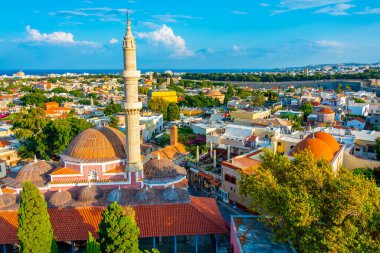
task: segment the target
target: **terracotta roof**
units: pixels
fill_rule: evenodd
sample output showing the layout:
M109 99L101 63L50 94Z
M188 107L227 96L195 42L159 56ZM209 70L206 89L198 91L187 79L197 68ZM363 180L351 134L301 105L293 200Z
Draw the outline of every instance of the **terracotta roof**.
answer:
M325 142L330 148L333 153L336 153L340 148L339 144L336 140L331 134L324 132L318 132L314 133L314 139L315 138L319 139ZM313 134L311 134L307 137L310 138L312 138L313 136Z
M255 159L249 157L255 154L248 154L248 155L240 157L233 158L231 162L225 161L222 162L222 165L232 169L239 170L240 170L247 173L251 171L247 169L254 169L259 167L261 163L261 162Z
M0 140L0 147L3 147L8 146L12 144L10 141L4 140Z
M321 109L317 112L319 113L324 114L334 114L334 112L331 108L325 107Z
M224 221L213 198L191 197L189 203L183 203L152 205L142 205L134 206L136 213L136 220L137 224L140 229L140 237L144 237L184 235L196 235L219 234L228 233ZM67 208L59 208L49 209L50 218L57 241L88 240L88 231L92 232L96 238L97 236L98 225L101 220L101 213L106 207L90 206L85 207ZM2 231L0 238L0 244L13 244L17 243L17 228L18 224L17 215L17 210L0 210L0 231Z
M303 150L309 149L316 159L325 159L330 162L331 161L332 161L334 157L334 153L333 152L327 143L317 138L305 138L305 139L299 142L292 150L289 156L293 156L294 154Z
M122 165L116 167L105 171L105 173L121 173L125 172L125 167Z
M51 173L49 174L52 175L65 175L76 174L80 174L80 172L76 170L70 168L62 167L64 168L59 168L54 171Z
M173 145L165 147L159 150L153 151L151 154L157 158L159 153L161 158L172 160L178 156L188 154L184 145L180 143L176 144L178 145Z
M359 117L355 117L351 119L348 121L352 121L356 120L363 123L367 122L363 119Z
M76 136L70 143L67 149L64 153L64 155L72 159L84 162L84 161L91 162L102 162L122 159L126 159L126 153L125 149L126 145L126 136L120 131L111 127L100 127L98 128L90 128L85 130Z

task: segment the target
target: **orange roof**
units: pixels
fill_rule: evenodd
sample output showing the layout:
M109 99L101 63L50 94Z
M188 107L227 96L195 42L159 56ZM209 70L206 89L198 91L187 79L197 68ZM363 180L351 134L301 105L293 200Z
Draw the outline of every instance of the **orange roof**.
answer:
M105 173L121 173L125 172L125 169L123 165L107 170Z
M349 120L350 121L356 120L363 123L367 122L365 120L359 117L355 117Z
M334 112L331 108L325 107L321 109L318 111L318 112L322 114L334 114Z
M338 151L339 151L340 147L339 144L333 136L328 133L324 132L318 132L314 133L314 138L315 138L319 139L323 141L330 147L332 152L335 153ZM309 138L313 136L313 134L311 134L308 136Z
M54 171L49 175L65 175L76 174L80 174L80 172L76 170L70 168L64 167L62 168L58 168Z
M15 190L8 188L4 188L2 189L1 189L3 193L15 194L17 192Z
M151 154L158 158L158 153L159 153L161 158L167 159L171 160L179 155L183 155L187 153L184 145L180 143L176 144L178 145L173 145L165 147L159 150L153 151Z
M224 221L217 206L215 199L211 198L197 197L190 197L190 203L182 203L151 205L142 205L134 206L136 213L136 221L140 231L140 238L149 237L184 235L196 235L219 234L228 233ZM55 236L57 241L65 241L88 240L88 230L97 238L98 225L102 218L101 213L106 207L94 206L86 206L88 207L65 208L59 208L49 209L49 213ZM0 210L0 231L2 231L0 238L0 244L13 244L17 243L17 229L18 223L17 210Z
M334 154L330 147L327 143L320 139L316 138L305 138L305 139L299 142L293 149L290 154L292 156L296 153L305 150L309 149L313 155L316 159L325 159L329 162L333 160L334 156Z
M3 147L8 146L12 144L10 141L4 140L0 140L0 147Z
M249 157L255 154L249 154L241 157L239 157L233 158L231 162L225 161L222 162L222 165L232 169L239 170L240 170L245 173L249 173L251 169L255 169L259 167L261 163L261 162L255 159Z

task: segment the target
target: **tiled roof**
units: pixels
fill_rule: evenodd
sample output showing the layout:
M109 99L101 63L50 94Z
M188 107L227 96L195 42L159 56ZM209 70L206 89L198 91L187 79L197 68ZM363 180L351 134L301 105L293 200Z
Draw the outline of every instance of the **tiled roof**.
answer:
M161 158L167 159L171 160L179 156L187 154L186 149L184 145L180 143L176 144L178 145L173 145L165 147L159 150L153 151L151 154L158 158L158 153L159 153Z
M51 173L49 174L52 175L67 175L76 174L80 174L80 172L76 170L64 167L63 168L59 168L54 171Z
M349 120L350 121L354 121L355 120L363 123L367 122L365 120L359 117L355 117Z
M58 184L75 184L84 183L86 184L90 181L86 180L76 180L72 179L74 180L55 180L48 183L49 185ZM106 179L90 180L91 183L103 183L114 182L125 181L129 181L129 179L125 178L127 179Z
M184 203L153 205L142 205L134 206L136 213L136 221L140 230L140 237L168 236L181 235L193 235L222 234L227 232L224 221L217 207L215 200L211 198L191 197L190 203ZM88 231L92 232L96 238L97 236L98 225L101 220L101 213L105 207L88 206L86 207L49 209L50 218L54 231L57 242L58 241L87 240L88 235ZM18 224L17 217L17 210L4 210L0 212L0 232L0 244L12 244L17 243L17 228Z

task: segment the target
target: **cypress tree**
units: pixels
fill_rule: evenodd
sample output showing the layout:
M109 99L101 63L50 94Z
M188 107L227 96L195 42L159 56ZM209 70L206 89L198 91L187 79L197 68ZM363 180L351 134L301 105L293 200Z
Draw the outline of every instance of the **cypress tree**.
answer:
M107 207L102 213L102 220L99 225L99 240L101 247L101 253L123 253L125 252L136 253L140 252L138 248L138 236L140 232L135 220L135 214L134 210L130 207L122 207L115 202Z
M93 236L91 232L88 232L89 237L87 241L86 248L86 249L85 253L100 253L100 245Z
M47 204L41 195L38 188L30 182L25 182L21 194L21 200L18 215L18 221L19 225L17 234L19 242L19 252L24 253L44 253L57 252L58 248L55 241L52 227L47 209Z

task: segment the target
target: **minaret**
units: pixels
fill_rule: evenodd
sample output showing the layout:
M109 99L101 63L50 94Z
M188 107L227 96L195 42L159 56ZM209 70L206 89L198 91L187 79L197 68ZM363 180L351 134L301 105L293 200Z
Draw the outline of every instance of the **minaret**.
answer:
M131 30L129 16L128 14L127 23L127 29L123 41L124 69L121 74L124 82L125 102L125 115L126 137L126 172L130 172L132 176L132 183L138 179L143 177L142 170L142 165L140 155L140 131L139 126L140 110L142 107L142 103L138 101L138 81L140 77L140 71L136 70L136 51L135 42ZM135 172L142 172L140 173Z

